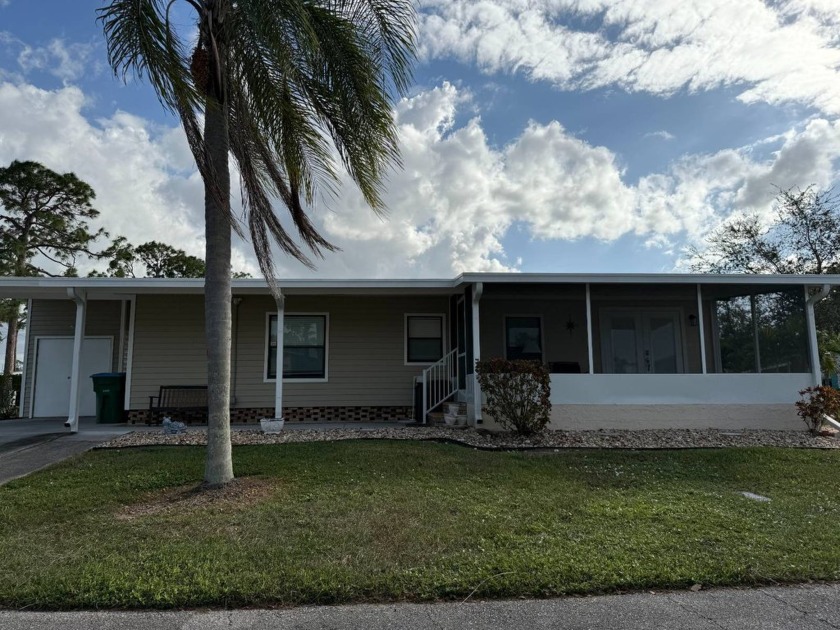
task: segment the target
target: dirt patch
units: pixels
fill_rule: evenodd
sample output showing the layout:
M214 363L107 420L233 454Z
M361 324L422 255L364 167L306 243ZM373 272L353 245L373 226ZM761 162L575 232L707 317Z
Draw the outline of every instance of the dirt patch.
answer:
M186 513L207 509L217 512L230 512L245 509L268 499L276 492L280 484L279 479L256 477L244 477L235 479L224 486L217 488L207 488L202 485L187 485L155 492L147 495L143 501L122 507L115 515L118 520L129 521L148 516Z

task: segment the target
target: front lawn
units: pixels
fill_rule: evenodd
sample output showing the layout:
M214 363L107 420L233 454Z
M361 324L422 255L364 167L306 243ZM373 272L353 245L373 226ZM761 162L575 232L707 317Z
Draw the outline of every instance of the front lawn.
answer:
M250 478L237 500L170 502L184 487L201 480L204 450L196 447L156 447L96 452L0 488L0 606L33 608L217 606L319 603L378 600L534 596L621 590L788 581L840 579L840 474L839 451L755 449L659 451L566 451L555 454L492 453L436 443L359 441L238 447L233 451L238 476ZM770 503L744 499L741 490L771 497Z

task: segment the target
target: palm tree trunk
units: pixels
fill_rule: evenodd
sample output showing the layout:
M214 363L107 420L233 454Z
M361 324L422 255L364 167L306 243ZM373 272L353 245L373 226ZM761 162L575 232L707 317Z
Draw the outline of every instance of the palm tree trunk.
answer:
M9 317L7 323L7 331L5 351L4 368L3 372L6 374L12 374L15 370L16 365L17 343L19 329L20 317L19 313L20 307L19 301L13 300L8 303L8 311Z
M215 173L215 183L220 191L212 190L213 182L205 181L206 267L205 284L205 319L208 368L208 439L204 482L210 486L218 486L233 480L233 474L230 430L231 288L231 227L228 208L220 202L220 198L227 202L230 196L230 183L228 167L229 138L226 106L208 96L205 114L205 139L210 165Z

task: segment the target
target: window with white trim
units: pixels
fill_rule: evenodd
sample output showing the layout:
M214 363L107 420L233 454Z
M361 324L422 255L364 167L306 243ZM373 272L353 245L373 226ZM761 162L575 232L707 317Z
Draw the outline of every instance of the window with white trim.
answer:
M405 348L406 352L406 363L428 364L438 362L443 356L443 343L444 319L442 315L407 315L405 324L406 340Z
M284 319L283 344L283 379L326 379L326 336L327 319L326 315L297 315L285 314ZM270 379L276 379L277 339L277 314L269 315L269 326L266 377Z

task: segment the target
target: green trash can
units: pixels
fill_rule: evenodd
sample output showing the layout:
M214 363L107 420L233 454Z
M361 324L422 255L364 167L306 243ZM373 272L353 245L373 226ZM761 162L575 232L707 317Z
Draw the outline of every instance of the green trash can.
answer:
M96 417L97 423L121 423L123 418L125 385L125 373L98 373L91 376L96 397Z

